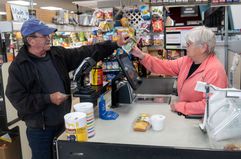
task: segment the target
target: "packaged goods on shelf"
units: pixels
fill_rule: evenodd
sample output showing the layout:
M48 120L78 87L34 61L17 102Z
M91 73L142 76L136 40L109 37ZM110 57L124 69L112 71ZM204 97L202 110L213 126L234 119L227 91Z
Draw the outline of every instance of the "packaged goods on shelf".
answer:
M90 42L87 40L86 35L88 35L88 40L90 37L90 35L86 32L56 32L53 37L53 45L56 46L62 46L66 48L70 48L79 47L83 45L88 45Z
M150 33L151 31L151 21L143 21L142 23L141 21L140 27L140 31L143 32Z
M162 19L158 19L156 20L152 20L152 26L153 32L163 32L164 28Z
M164 44L164 35L162 34L154 34L153 37L153 42L154 46L163 46Z
M177 59L177 58L181 57L181 50L167 50L167 59Z

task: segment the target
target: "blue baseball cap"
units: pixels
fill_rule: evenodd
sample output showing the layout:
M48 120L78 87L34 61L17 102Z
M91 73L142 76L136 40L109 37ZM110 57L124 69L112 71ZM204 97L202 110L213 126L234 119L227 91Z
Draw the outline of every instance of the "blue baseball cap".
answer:
M21 29L21 33L23 36L27 36L34 33L39 33L43 35L48 35L52 33L57 31L57 29L55 28L48 27L47 25L37 19L33 18L30 19L24 22Z

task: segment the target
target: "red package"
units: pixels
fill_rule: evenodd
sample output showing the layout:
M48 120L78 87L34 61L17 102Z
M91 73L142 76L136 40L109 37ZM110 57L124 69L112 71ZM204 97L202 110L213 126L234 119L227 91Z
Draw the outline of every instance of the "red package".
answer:
M153 32L163 32L163 24L162 19L157 19L159 20L152 20L152 24Z

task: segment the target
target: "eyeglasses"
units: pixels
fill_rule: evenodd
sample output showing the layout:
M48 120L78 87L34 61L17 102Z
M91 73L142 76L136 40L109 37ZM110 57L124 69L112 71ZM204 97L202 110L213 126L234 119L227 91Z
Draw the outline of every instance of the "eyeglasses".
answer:
M200 47L204 45L202 44L192 42L186 42L186 48L190 47L191 46Z
M193 43L191 42L186 42L186 47L190 47Z

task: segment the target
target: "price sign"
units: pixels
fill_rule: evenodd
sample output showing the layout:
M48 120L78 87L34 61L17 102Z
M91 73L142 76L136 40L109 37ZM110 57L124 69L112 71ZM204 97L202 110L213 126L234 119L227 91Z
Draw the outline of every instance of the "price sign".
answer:
M11 5L11 10L14 22L15 21L21 21L21 22L25 21L29 19L29 16L28 7L15 5Z

